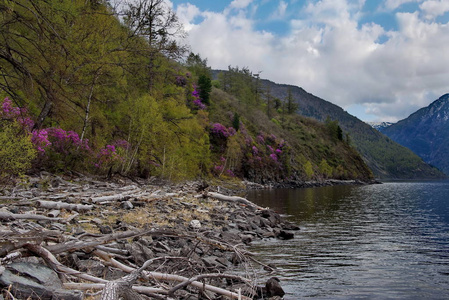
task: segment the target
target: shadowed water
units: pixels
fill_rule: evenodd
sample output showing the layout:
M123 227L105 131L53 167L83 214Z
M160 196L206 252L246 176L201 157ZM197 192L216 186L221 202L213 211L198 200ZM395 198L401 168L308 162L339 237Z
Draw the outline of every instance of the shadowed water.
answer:
M343 186L301 189L283 189L252 191L246 197L262 206L268 206L281 213L289 215L289 219L300 225L301 230L296 232L295 239L287 241L269 240L255 243L250 250L261 253L262 261L275 265L280 271L281 282L287 294L284 299L314 298L319 299L449 299L449 182L435 182L411 183L405 182L363 186Z

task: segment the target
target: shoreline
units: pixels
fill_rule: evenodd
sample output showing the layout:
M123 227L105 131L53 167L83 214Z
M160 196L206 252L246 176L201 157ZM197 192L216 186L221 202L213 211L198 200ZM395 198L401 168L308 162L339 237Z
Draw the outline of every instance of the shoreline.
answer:
M275 268L259 262L256 254L247 252L246 246L254 240L273 239L287 240L294 237L294 233L299 227L283 218L273 210L243 201L241 197L228 197L236 194L234 189L216 186L207 186L202 182L190 182L176 185L146 184L139 185L126 179L111 181L99 181L88 177L68 178L44 173L39 177L32 177L20 185L3 189L0 195L0 239L1 249L0 282L4 294L10 284L18 286L15 292L15 299L27 299L25 290L31 285L39 284L41 293L54 297L61 293L68 299L95 299L88 296L98 290L100 282L121 280L129 272L135 271L144 264L149 264L138 275L148 276L156 271L172 276L180 276L187 280L212 273L216 276L206 280L213 291L204 291L214 300L220 294L213 287L250 299L280 297L269 290L278 281L271 278L269 283L259 282L248 273L243 276L232 275L250 267L269 274L275 272ZM35 271L17 271L19 267L34 268L42 267L56 277L64 277L65 283L60 282L57 290L45 285L43 279L36 279L27 286L22 281L30 277L38 276ZM171 280L164 281L164 288L160 288L160 279L147 279L147 282L134 283L134 289L147 290L158 287L157 295L167 295L174 286ZM171 292L177 299L199 296L203 292L189 282L186 286ZM83 284L80 278L70 273L67 268L93 280L91 285ZM14 273L29 275L12 277ZM244 187L241 182L235 187Z

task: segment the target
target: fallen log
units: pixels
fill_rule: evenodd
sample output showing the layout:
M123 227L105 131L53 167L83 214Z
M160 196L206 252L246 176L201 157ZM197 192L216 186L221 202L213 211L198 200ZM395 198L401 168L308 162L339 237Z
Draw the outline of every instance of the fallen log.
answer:
M59 222L57 221L62 221L65 219L61 218L58 218L48 217L40 215L30 214L15 214L10 212L4 211L0 211L0 220L11 220L22 219L37 220L52 221Z
M88 200L93 203L97 203L111 201L121 201L130 198L130 196L126 194L122 193L123 194L117 194L105 196L92 197Z
M236 202L249 206L258 210L261 210L266 209L244 198L236 196L228 196L214 192L209 192L205 193L205 197L209 197L222 201L232 202Z
M37 206L40 207L48 209L64 209L70 211L75 211L80 212L92 210L94 206L93 205L73 204L63 202L59 201L58 202L42 200L35 201Z
M63 284L63 287L67 289L86 290L102 290L104 289L106 284L102 283L78 283L68 282ZM131 288L137 292L144 294L167 294L167 290L162 288L158 288L142 286L134 286Z
M51 245L45 246L49 251L54 254L59 254L66 251L73 251L88 248L96 247L96 246L111 242L111 241L135 237L147 234L152 233L152 230L147 230L143 231L128 231L109 234L103 236L91 241L75 240L57 244L55 245Z
M65 280L62 275L73 275L82 279L87 280L92 282L103 283L107 283L108 281L70 268L60 263L52 253L43 247L39 245L33 244L24 244L24 248L38 256L42 258L46 262L47 266L57 272L60 276L63 283Z

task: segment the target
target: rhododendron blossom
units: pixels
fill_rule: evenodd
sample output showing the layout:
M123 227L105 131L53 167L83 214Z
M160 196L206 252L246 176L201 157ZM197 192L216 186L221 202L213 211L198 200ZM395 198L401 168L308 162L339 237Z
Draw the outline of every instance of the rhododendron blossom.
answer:
M215 123L212 125L211 132L212 134L226 138L232 136L236 133L233 129L232 127L228 128L227 128L223 125L219 123Z
M40 130L35 130L32 132L32 136L31 140L32 142L35 146L39 153L44 153L46 148L50 146L51 146L51 142L49 141L48 132L45 128Z

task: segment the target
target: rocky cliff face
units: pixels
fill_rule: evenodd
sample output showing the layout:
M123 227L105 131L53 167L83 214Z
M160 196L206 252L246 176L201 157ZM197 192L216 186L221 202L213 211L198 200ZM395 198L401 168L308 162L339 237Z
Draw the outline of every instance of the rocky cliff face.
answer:
M437 167L448 175L449 172L449 94L445 94L428 106L417 111L405 119L399 122L381 130L386 135L398 143L410 149L421 157L428 163Z

